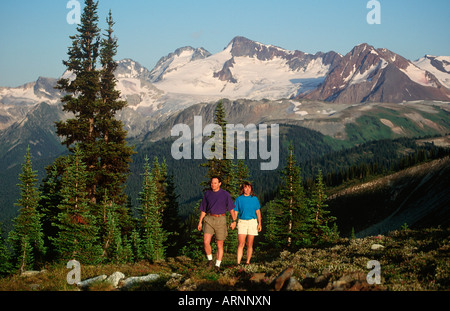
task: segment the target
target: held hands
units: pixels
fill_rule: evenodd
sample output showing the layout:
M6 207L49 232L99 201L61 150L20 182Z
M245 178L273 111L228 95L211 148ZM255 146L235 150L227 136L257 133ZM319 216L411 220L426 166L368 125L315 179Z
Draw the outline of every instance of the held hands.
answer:
M236 227L236 223L237 225L236 221L234 221L230 224L230 227L233 231Z

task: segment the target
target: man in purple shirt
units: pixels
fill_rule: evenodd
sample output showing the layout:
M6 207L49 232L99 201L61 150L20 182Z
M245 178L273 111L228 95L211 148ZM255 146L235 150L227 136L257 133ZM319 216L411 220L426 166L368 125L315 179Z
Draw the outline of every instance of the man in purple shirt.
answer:
M198 225L198 230L201 231L203 227L204 237L204 247L208 260L208 266L210 269L213 265L211 244L212 236L216 235L217 252L215 265L217 270L219 270L223 255L223 243L227 236L227 227L226 212L229 211L233 219L232 223L230 226L233 231L236 226L236 220L237 214L234 210L235 206L231 197L228 192L220 188L221 182L218 177L213 177L211 180L211 190L206 191L200 206L200 219Z

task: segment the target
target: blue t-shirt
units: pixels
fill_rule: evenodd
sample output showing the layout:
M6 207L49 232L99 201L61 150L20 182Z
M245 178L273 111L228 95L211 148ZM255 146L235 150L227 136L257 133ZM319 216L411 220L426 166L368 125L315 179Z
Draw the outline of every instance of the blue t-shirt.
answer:
M234 210L239 213L238 214L238 218L244 220L256 219L257 218L256 213L256 211L260 209L260 204L258 198L255 196L250 196L241 195L234 202L235 206Z

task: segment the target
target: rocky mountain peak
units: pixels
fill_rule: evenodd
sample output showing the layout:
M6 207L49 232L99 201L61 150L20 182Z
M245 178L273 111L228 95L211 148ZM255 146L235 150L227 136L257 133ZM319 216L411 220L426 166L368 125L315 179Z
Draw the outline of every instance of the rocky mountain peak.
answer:
M144 79L148 78L148 77L150 73L147 68L146 68L139 63L131 59L127 58L121 60L117 62L118 65L115 74L118 79L121 78L131 78Z
M403 100L428 99L448 100L450 96L450 90L440 86L444 85L430 72L420 68L400 55L384 48L376 49L365 42L356 46L344 56L337 66L329 72L323 84L308 94L302 94L298 97L341 103L374 101L389 102L402 102Z
M265 45L261 43L251 40L241 36L237 36L232 40L228 46L231 47L231 55L234 57L241 57L245 56L250 57L254 57L262 61L271 60L275 57L280 57L285 58L290 52L281 48L270 45Z

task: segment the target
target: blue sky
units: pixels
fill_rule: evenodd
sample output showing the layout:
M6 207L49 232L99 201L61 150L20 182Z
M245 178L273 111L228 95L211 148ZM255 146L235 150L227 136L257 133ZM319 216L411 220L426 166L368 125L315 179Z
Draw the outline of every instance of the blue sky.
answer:
M237 34L267 44L271 44L290 50L299 50L310 53L335 51L346 55L355 45L366 42L377 48L387 48L411 60L418 59L426 54L437 55L450 55L450 20L449 16L450 0L378 0L381 5L381 24L368 25L365 17L372 10L365 8L369 0L231 0L224 1L206 0L100 0L99 10L100 26L104 30L106 15L111 8L116 23L115 32L119 40L119 48L117 59L132 58L151 70L159 59L178 48L185 46L202 47L212 53L220 52ZM18 86L35 80L40 76L58 78L65 70L61 60L67 60L67 49L71 43L69 36L76 33L76 26L67 23L66 17L70 10L65 7L69 0L12 0L0 2L0 86ZM78 0L83 6L85 0Z

